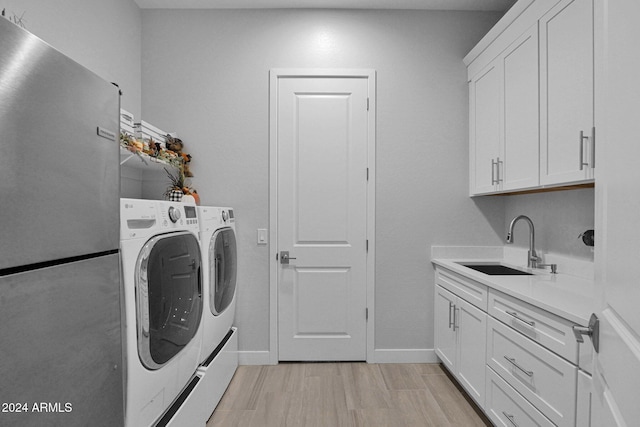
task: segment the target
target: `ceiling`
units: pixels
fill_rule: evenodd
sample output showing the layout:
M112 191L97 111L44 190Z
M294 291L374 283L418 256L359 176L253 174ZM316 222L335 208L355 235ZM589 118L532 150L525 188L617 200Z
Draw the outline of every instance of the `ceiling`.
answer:
M284 8L310 8L333 9L400 9L433 10L478 11L496 11L503 12L508 10L517 0L134 0L141 9L261 9Z

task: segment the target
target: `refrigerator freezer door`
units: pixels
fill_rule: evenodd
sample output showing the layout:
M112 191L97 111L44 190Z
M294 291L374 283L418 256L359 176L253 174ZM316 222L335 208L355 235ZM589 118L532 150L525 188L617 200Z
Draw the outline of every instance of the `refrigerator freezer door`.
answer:
M121 426L124 422L119 267L119 256L115 254L107 256L8 276L0 277L0 326L0 402L26 405L27 412L0 412L0 426Z
M42 262L118 249L119 211L119 89L60 53L35 36L4 19L0 20L0 141L0 270Z

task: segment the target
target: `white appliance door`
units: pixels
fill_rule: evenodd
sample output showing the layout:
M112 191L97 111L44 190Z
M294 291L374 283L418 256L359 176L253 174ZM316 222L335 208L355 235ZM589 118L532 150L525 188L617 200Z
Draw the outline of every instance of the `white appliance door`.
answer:
M226 310L231 303L235 295L237 272L237 253L235 233L233 229L229 228L225 228L216 232L212 238L212 243L209 249L209 276L212 280L209 281L209 303L212 314L217 316Z
M0 198L2 205L0 216L0 271L15 267L118 249L119 210L119 90L26 31L4 19L0 19Z
M147 368L152 370L159 369L184 349L191 344L200 324L202 312L202 280L200 246L195 236L187 232L158 235L146 243L139 257L136 268L136 295L137 307L138 351L140 359Z

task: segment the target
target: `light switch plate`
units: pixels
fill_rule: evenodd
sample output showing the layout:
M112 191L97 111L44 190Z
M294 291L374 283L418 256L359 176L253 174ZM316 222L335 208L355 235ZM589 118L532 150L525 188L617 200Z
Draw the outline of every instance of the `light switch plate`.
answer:
M265 245L268 243L267 238L267 229L258 229L257 232L257 244L260 245Z

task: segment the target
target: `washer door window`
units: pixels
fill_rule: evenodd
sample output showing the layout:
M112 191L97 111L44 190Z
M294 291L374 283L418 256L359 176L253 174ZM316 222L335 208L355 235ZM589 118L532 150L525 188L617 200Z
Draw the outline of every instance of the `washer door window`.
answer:
M144 365L150 369L157 369L169 361L188 345L197 332L202 312L201 257L198 241L192 233L181 232L156 236L149 240L143 248L138 258L136 284L138 347L139 356Z
M236 286L236 273L237 261L235 232L230 228L226 228L217 231L213 236L209 249L209 268L210 278L209 289L210 307L213 315L219 315L230 305L234 297Z

